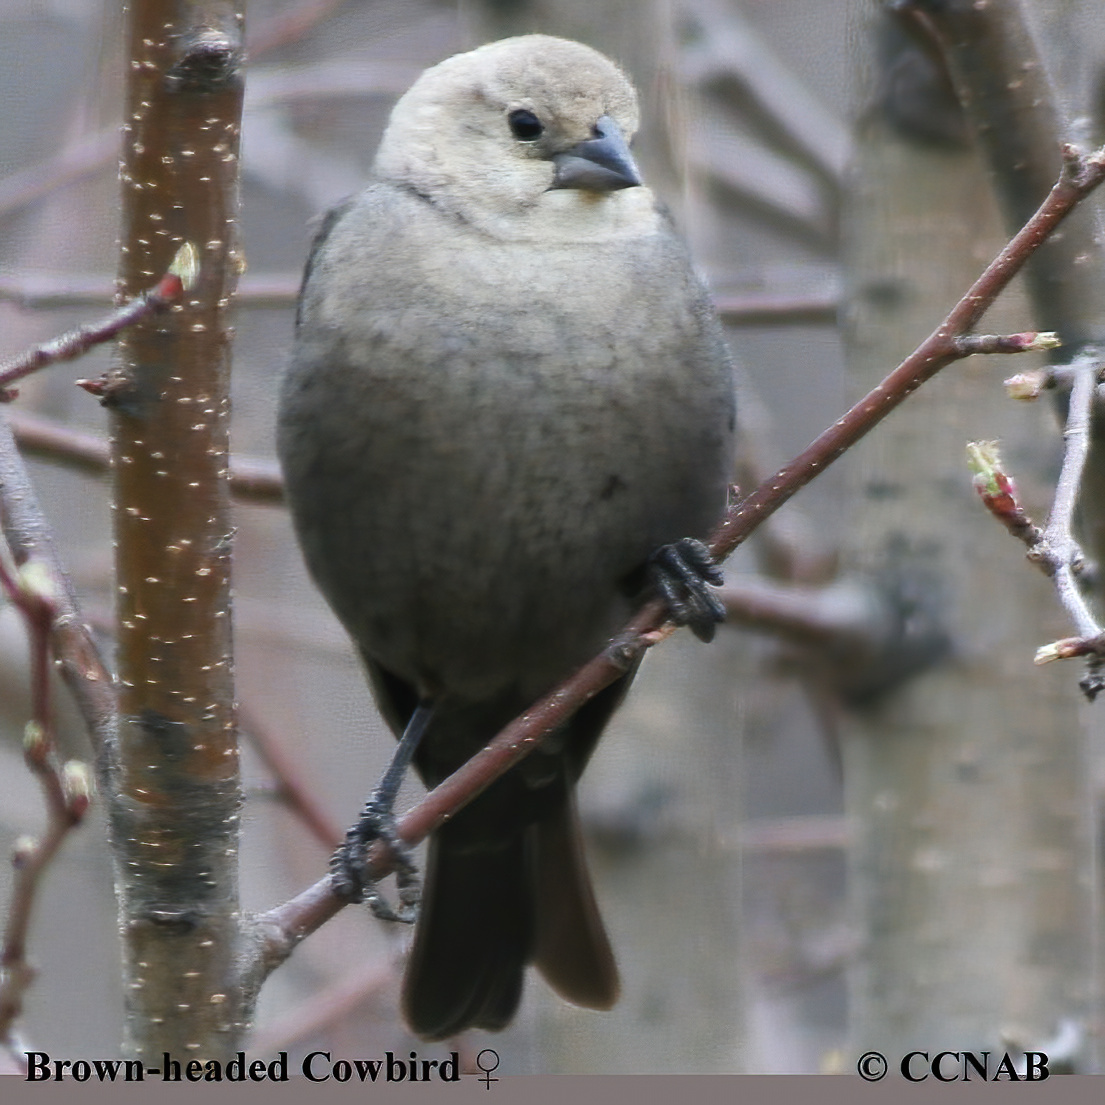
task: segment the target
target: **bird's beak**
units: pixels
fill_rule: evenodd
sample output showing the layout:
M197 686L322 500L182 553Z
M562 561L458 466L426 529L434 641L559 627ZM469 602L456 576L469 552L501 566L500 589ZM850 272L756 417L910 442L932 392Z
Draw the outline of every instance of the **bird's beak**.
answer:
M610 116L601 116L595 127L596 137L586 140L567 150L553 156L552 160L555 166L555 178L551 187L557 189L568 188L599 192L609 192L642 184L640 174L626 141L617 123Z

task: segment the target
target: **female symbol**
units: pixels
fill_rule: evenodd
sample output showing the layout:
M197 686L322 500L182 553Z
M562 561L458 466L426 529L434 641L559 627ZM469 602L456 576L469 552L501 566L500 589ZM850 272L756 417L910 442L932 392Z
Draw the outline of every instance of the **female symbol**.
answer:
M490 1090L490 1082L500 1080L496 1077L492 1078L491 1073L498 1068L500 1060L497 1052L489 1048L485 1048L478 1053L475 1060L477 1066L484 1074L482 1079L486 1088ZM485 1056L490 1057L485 1060Z

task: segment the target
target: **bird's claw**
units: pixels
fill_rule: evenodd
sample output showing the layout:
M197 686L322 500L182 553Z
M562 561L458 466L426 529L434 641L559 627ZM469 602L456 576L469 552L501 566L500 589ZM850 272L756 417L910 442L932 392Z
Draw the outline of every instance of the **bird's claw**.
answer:
M692 538L684 538L655 550L649 560L649 576L669 610L672 621L676 624L688 626L699 640L712 641L717 624L725 620L726 610L720 599L709 589L710 585L720 585L723 581L723 574L702 542Z
M349 829L344 841L330 859L330 875L334 892L344 900L355 903L366 902L377 919L410 924L416 920L421 896L421 881L410 849L398 836L396 822L389 806L376 800L375 795L366 805L358 822ZM391 850L398 894L398 905L393 907L378 889L378 883L371 875L368 862L369 847L379 839Z

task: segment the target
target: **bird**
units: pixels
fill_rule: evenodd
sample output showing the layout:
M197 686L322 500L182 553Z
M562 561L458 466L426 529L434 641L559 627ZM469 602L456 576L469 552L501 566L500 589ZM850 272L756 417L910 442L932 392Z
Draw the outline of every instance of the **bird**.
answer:
M536 700L595 655L657 589L680 620L708 639L723 612L708 586L721 578L701 542L725 510L736 429L732 361L709 296L668 213L643 182L629 145L638 127L638 95L616 63L583 43L529 34L479 46L427 69L392 108L366 189L327 213L314 240L300 293L293 351L279 391L277 441L293 523L309 572L357 647L381 715L397 736L418 731L413 763L426 787L437 785ZM433 1041L470 1028L502 1030L517 1011L528 963L568 1002L608 1010L619 998L619 976L584 855L574 789L597 741L636 673L634 669L590 701L545 742L430 835L420 907L402 986L402 1011L413 1033Z

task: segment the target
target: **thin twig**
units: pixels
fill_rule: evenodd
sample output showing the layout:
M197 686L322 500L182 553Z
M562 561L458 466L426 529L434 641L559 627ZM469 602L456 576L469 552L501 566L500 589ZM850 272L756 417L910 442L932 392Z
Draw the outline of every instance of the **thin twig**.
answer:
M1009 335L965 335L956 339L956 345L961 355L966 356L977 354L1016 354L1046 351L1059 348L1062 344L1056 333L1030 331Z
M839 297L832 294L803 296L771 294L715 295L715 307L721 319L729 325L748 326L835 325L841 304Z
M727 558L758 526L942 368L963 356L956 341L969 332L1025 263L1077 204L1105 179L1105 147L1086 157L1066 146L1063 173L1037 212L1003 249L932 334L877 386L801 453L742 501L733 505L711 539L711 552L718 561ZM662 602L653 601L645 605L606 649L510 724L456 772L431 791L399 821L398 836L408 844L418 843L452 816L569 719L584 704L630 669L647 649L674 632ZM343 908L327 876L288 902L258 917L260 939L252 974L259 977L275 968L303 938ZM369 867L374 878L388 873L386 846L378 844L370 850Z
M1090 429L1093 400L1101 368L1099 358L1085 356L1073 365L1074 377L1069 398L1068 416L1064 434L1066 450L1049 521L1036 548L1028 556L1053 578L1058 594L1091 658L1087 675L1081 685L1091 699L1104 688L1097 673L1105 657L1105 634L1089 608L1077 581L1084 557L1073 533L1075 510L1090 445ZM1038 651L1036 658L1038 664L1073 654L1068 640L1063 650L1056 650L1056 646L1046 646Z
M47 812L47 827L40 841L26 836L18 840L12 857L15 872L0 952L0 1040L9 1041L14 1023L22 1012L24 996L36 973L27 960L26 951L32 915L45 874L67 835L82 819L91 801L91 778L86 766L75 761L59 766L54 736L54 716L49 675L51 634L56 612L56 589L44 563L30 559L19 568L6 541L0 540L0 589L20 612L27 626L31 664L32 710L24 741L25 761L42 786Z
M1100 355L1087 352L1065 369L1071 380L1065 436L1066 447L1048 525L1042 530L1032 524L1018 499L1015 484L1003 467L995 442L972 443L968 449L975 485L987 508L1019 539L1028 546L1028 558L1053 580L1061 602L1074 623L1080 637L1064 639L1038 649L1035 664L1085 656L1090 658L1089 669L1080 686L1092 700L1105 686L1097 672L1105 660L1105 632L1097 621L1083 595L1079 583L1084 557L1074 533L1075 514L1090 448L1092 408L1102 366Z
M747 628L769 631L773 636L789 639L799 644L824 648L853 644L859 639L872 639L881 635L872 596L848 582L822 587L781 584L761 579L738 579L726 582L718 594L726 608L727 623Z
M1084 356L1073 367L1073 381L1068 400L1068 413L1064 436L1066 447L1051 513L1041 541L1041 548L1034 558L1050 565L1053 572L1068 569L1081 559L1082 554L1074 535L1074 515L1090 443L1090 424L1094 392L1102 367L1100 359L1095 356Z
M112 340L123 330L143 318L166 309L180 300L189 282L177 271L170 271L151 289L135 297L98 323L83 325L66 334L29 349L19 356L0 366L0 402L9 402L18 395L18 391L9 385L47 366L82 356L95 346Z
M60 673L74 697L88 727L99 770L105 765L105 743L114 726L116 703L113 677L82 614L73 588L58 556L51 530L43 515L23 461L6 418L0 417L0 518L4 537L18 562L33 558L45 564L55 584L56 615L52 628L52 652L60 667Z
M113 276L92 274L82 276L62 275L23 274L0 276L0 300L26 310L43 310L77 306L109 306L113 300ZM245 274L234 294L235 305L263 308L287 308L295 305L302 276L295 274L272 273L268 274Z

